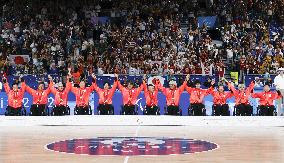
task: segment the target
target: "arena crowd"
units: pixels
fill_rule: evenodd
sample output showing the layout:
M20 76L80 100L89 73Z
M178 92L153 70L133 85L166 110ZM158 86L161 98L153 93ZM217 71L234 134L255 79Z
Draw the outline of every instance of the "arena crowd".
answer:
M284 40L283 29L284 21L283 1L279 0L219 0L209 1L204 13L197 0L155 1L117 0L119 1L103 1L82 5L74 3L70 4L59 4L55 7L53 1L25 6L14 2L8 3L3 7L0 36L1 72L7 75L34 74L57 74L66 77L68 68L72 68L73 72L80 76L89 75L94 72L98 74L183 74L215 74L223 76L226 71L236 71L240 73L240 77L246 74L261 74L268 73L275 74L277 69L283 65L283 54ZM206 24L198 25L197 17L201 15L216 15L219 23L217 27L220 34L219 40L223 42L222 45L217 45L213 40ZM106 22L99 24L96 18L103 15L106 11L110 14ZM20 58L12 60L12 55L26 55L30 57L30 61L26 61Z

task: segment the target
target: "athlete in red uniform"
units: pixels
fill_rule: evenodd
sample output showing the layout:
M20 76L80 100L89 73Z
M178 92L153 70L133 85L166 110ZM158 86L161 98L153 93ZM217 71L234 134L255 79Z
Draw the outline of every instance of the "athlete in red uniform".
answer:
M170 88L166 88L159 84L159 88L166 97L167 109L167 114L170 115L179 115L179 103L180 97L186 86L189 79L189 74L188 76L187 74L186 79L183 84L179 87L177 89L177 85L176 81L172 80L169 83Z
M70 79L71 81L71 76L68 75L67 77L67 81L65 89L64 88L63 84L61 82L56 85L58 85L58 89L56 89L54 88L54 84L51 77L49 80L50 80L50 89L53 94L54 94L54 102L53 115L58 116L66 115L68 112L68 107L67 103L68 99L68 94L70 90L72 85L71 84Z
M122 94L123 98L123 107L122 114L130 115L134 115L135 113L135 106L137 99L137 98L142 90L143 90L143 84L141 84L141 86L137 88L134 88L134 84L130 81L130 83L129 81L127 87L123 87L118 79L118 75L116 73L115 77L117 78L118 83L118 87Z
M251 95L252 90L253 92L254 86L254 82L252 82L246 90L244 84L240 84L238 85L238 89L237 91L233 85L234 84L228 83L228 86L231 91L232 89L233 94L235 97L236 115L239 116L251 116L253 111L253 107L252 107L249 102L249 98Z
M44 82L40 82L39 81L37 90L35 90L26 85L26 91L33 96L33 103L30 110L31 110L30 113L32 116L41 116L46 115L46 109L48 100L48 96L50 92L50 87L44 90Z
M191 109L189 110L192 110L192 114L195 116L202 116L205 111L206 113L206 111L204 103L204 97L208 95L210 93L209 91L205 89L201 89L201 84L199 80L195 81L195 88L190 87L186 86L186 90L190 95L190 105ZM214 85L215 81L213 80L211 83L211 85Z
M104 83L104 88L102 89L97 86L96 82L94 82L94 90L96 91L99 96L99 103L98 110L100 115L113 115L114 113L114 108L112 104L113 103L112 98L115 92L118 83L116 79L115 79L114 83L112 87L113 88L110 88L110 84L107 82ZM95 81L96 81L96 76L95 79L94 77Z
M233 93L229 92L224 92L224 86L219 84L217 92L216 90L215 92L213 87L212 86L209 90L210 93L213 97L213 115L218 116L228 116L230 115L229 108L228 104L226 102L229 98L233 97Z
M156 86L156 82L152 84L146 85L146 77L144 76L143 84L144 86L144 94L146 102L145 114L148 115L157 115L159 114L158 101L158 92L159 90L157 84Z
M23 114L21 113L22 107L22 103L26 87L26 86L22 77L20 77L21 84L21 88L19 90L18 85L17 81L12 84L12 89L10 89L9 83L8 83L6 78L3 78L4 88L7 94L8 98L8 107L7 107L5 115L12 116L20 116Z
M275 108L274 103L273 105L274 100L279 99L282 97L280 91L274 92L271 91L268 83L266 83L263 89L263 92L257 93L253 93L252 96L254 98L259 98L259 115L264 116L273 116L273 115Z
M79 88L72 86L71 85L71 90L74 95L75 95L76 99L75 113L77 115L89 115L87 114L91 113L89 102L90 95L94 90L94 86L95 82L94 81L90 87L86 87L86 84L84 80L81 80L79 84ZM95 76L93 75L92 74L93 80L95 80Z

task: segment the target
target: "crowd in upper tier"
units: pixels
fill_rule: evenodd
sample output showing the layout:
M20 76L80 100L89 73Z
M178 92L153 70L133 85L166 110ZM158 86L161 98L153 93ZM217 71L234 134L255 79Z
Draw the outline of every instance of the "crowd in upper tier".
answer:
M33 74L58 74L66 77L68 68L72 68L73 72L83 76L93 73L100 74L112 73L127 74L216 74L223 76L224 71L238 71L241 76L248 73L253 74L276 73L277 68L283 66L283 58L284 36L283 30L284 20L284 2L280 0L218 0L210 1L204 6L198 0L178 0L168 1L158 0L154 1L140 0L115 0L111 1L97 1L85 4L78 4L81 2L63 3L51 1L27 4L23 2L8 1L3 8L0 26L0 63L1 73L8 75ZM198 25L198 16L211 15L217 16L218 23L215 32L220 34L219 40L223 41L222 46L213 41L211 30L204 24ZM13 60L13 55L28 55L31 59L26 62L22 59ZM108 16L103 23L98 23L98 17ZM21 64L14 65L13 61Z

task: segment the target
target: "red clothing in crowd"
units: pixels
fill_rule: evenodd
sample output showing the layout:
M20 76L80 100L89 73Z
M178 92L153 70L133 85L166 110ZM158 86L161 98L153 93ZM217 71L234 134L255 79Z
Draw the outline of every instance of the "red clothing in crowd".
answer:
M185 90L186 88L186 90L190 95L190 103L193 104L199 103L203 103L204 97L208 95L209 94L208 90L203 89L199 88L193 88L186 86Z
M54 105L57 106L67 106L68 94L72 86L70 82L68 81L67 81L65 89L62 91L60 91L54 88L54 84L52 81L50 84L50 89L51 91L54 95L55 100L54 101Z
M253 93L252 96L254 98L259 98L259 105L273 106L271 105L273 105L273 101L282 97L280 94L279 96L277 92L272 92L270 91L268 92Z
M230 83L228 83L228 87L232 90L233 94L235 97L235 105L244 104L250 104L249 102L249 98L251 94L251 92L254 88L254 84L253 81L245 91L236 90L234 86Z
M144 81L143 80L144 92L144 93L146 101L146 106L158 106L158 86L155 86L154 91L154 92L149 91L147 88L146 82Z
M126 105L135 105L135 104L137 100L137 98L142 90L143 90L143 84L140 84L142 85L138 88L129 89L122 86L120 82L118 80L118 87L122 94L123 98L123 104Z
M112 104L112 98L115 92L117 85L117 83L119 82L115 81L112 88L110 89L102 89L98 87L96 83L94 83L94 88L97 93L98 93L99 97L99 104Z
M28 86L26 86L26 91L33 96L33 104L39 105L43 104L47 104L48 100L48 96L50 92L50 87L49 87L45 90L35 90L33 89Z
M19 91L14 91L12 88L11 90L7 81L4 85L4 88L7 94L8 98L8 106L12 107L13 108L18 108L22 107L22 102L24 95L26 87L25 83L23 82L20 89L17 90Z
M181 87L172 89L168 88L164 88L163 86L159 85L159 88L166 97L166 100L167 106L179 106L179 101L180 97L186 86L187 82L185 81Z

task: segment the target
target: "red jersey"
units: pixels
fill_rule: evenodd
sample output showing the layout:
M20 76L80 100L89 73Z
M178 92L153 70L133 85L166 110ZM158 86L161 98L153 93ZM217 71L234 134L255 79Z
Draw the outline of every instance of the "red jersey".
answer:
M166 97L166 100L167 106L178 106L179 104L180 97L186 86L187 82L185 81L181 87L172 89L168 88L164 88L160 83L159 88Z
M266 92L254 93L252 95L253 98L259 98L259 105L273 106L271 105L273 105L273 101L282 97L281 95L278 95L278 93L269 91L270 92Z
M138 88L129 89L122 86L120 82L118 80L118 87L122 94L123 98L123 104L126 105L135 105L136 101L137 101L137 97L138 97L143 88L143 84L140 84L142 85Z
M65 89L62 91L60 91L54 88L54 84L52 81L50 84L50 89L51 91L54 95L55 100L54 101L54 105L57 106L67 106L68 96L68 94L72 86L70 82L68 81L67 81Z
M251 94L251 92L254 88L254 84L253 81L245 91L236 90L234 86L230 83L228 83L228 87L232 90L233 94L235 97L235 105L244 104L249 104L249 98Z
M89 104L89 99L90 95L94 90L94 82L93 85L89 87L82 88L78 88L73 86L71 86L71 90L74 94L76 98L76 106L81 107L81 106L85 107L83 106L88 106Z
M41 105L42 104L46 105L48 101L48 96L50 92L50 87L49 87L45 90L35 90L31 88L28 86L26 86L26 91L33 96L33 104L37 105Z
M229 92L224 92L214 91L212 87L209 89L210 94L213 96L213 103L216 105L222 105L226 104L227 99L231 98L232 96L233 98L233 93Z
M186 90L190 95L190 103L193 104L199 103L203 103L204 97L208 95L209 93L209 91L204 89L197 88L193 88L186 86L185 90L186 88Z
M4 85L4 88L7 94L8 98L8 106L15 108L20 108L22 107L22 103L25 91L26 86L24 82L23 81L21 88L17 90L19 91L14 91L12 88L11 90L7 81Z
M154 106L158 106L158 86L155 86L154 91L155 92L152 92L147 89L147 85L146 85L145 81L143 81L144 89L144 94L146 101L146 106L150 106L150 107Z
M112 104L112 98L115 92L117 85L117 83L119 82L115 81L113 87L110 89L102 89L98 87L96 83L94 83L94 90L98 93L99 97L99 104Z

